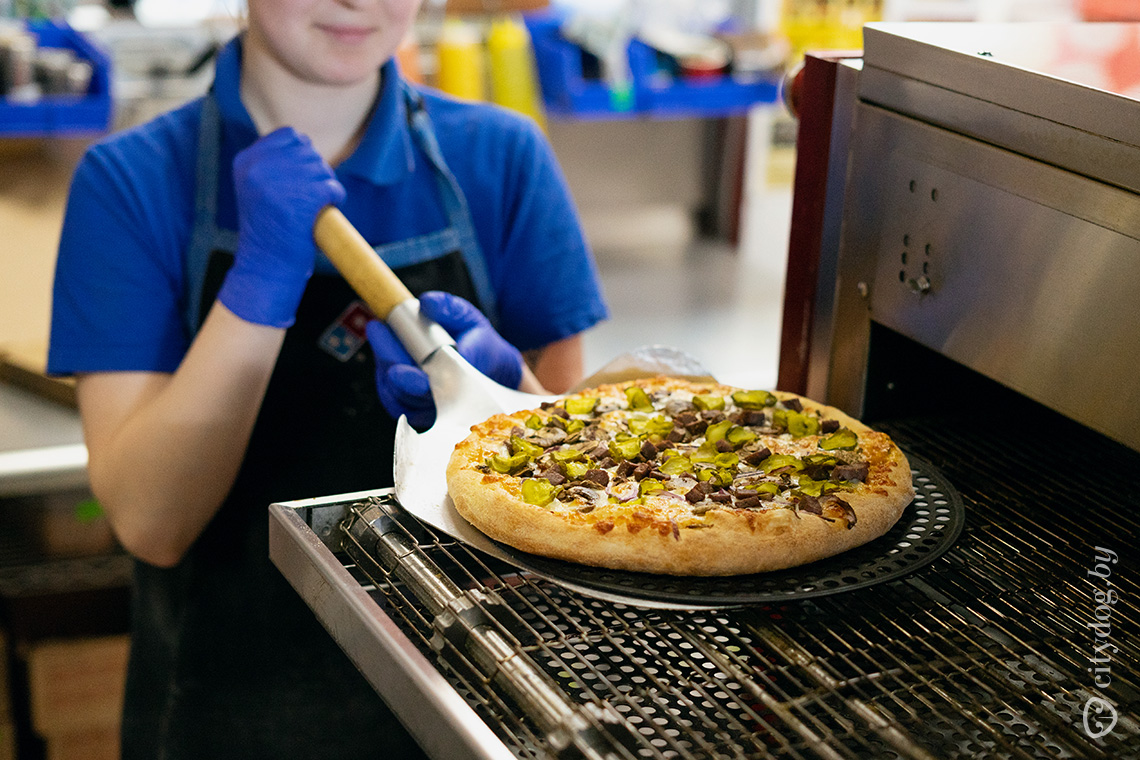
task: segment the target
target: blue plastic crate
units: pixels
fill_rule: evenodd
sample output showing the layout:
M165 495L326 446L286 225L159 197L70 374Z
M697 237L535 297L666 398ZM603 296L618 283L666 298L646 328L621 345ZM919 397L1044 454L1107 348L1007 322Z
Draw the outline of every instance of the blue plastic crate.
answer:
M110 61L107 55L83 35L61 21L37 20L27 22L27 30L36 36L40 47L66 48L74 51L77 57L92 64L92 79L86 95L46 95L33 103L14 103L5 98L0 98L0 134L7 136L38 136L98 134L107 131L111 125L112 109L110 74Z
M549 115L560 117L617 118L635 115L636 103L629 99L624 105L621 100L602 79L588 76L585 64L588 55L579 47L562 36L560 29L565 17L556 12L542 12L525 15L524 19L532 40L539 82L545 107ZM635 90L626 96L632 99Z
M584 63L589 57L575 44L562 36L561 29L566 17L555 10L528 14L525 18L532 40L544 103L549 114L555 117L592 119L654 116L664 118L724 116L744 112L756 104L777 102L779 85L775 79L741 83L727 75L703 80L687 80L679 76L665 77L661 75L663 55L636 39L626 48L633 81L633 90L628 109L616 108L614 94L603 80L587 75Z
M677 117L688 116L723 116L744 112L757 104L777 102L779 90L778 81L765 79L746 83L736 81L728 74L702 79L685 79L668 71L669 67L657 51L641 42L635 41L630 46L631 65L635 73L636 99L639 111L652 115Z

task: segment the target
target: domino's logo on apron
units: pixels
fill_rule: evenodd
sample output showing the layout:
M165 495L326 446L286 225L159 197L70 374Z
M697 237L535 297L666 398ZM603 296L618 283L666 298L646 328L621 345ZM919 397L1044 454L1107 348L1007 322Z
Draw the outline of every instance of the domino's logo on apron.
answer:
M352 358L366 342L366 326L369 321L377 318L362 301L358 300L351 303L320 337L318 344L322 350L343 362Z

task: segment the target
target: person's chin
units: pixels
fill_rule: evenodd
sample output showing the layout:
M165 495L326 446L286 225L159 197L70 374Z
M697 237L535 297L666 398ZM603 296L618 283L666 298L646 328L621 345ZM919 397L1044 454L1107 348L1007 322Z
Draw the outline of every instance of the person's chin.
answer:
M367 54L347 54L342 51L331 51L319 57L315 56L308 67L308 77L312 82L333 86L350 86L363 83L373 78L379 69L390 56L385 56L376 51L371 51ZM313 66L315 61L320 62Z
M329 70L323 73L322 80L328 85L338 87L349 87L362 84L372 79L383 64L384 60L379 60L374 63L369 63L365 65L356 64Z

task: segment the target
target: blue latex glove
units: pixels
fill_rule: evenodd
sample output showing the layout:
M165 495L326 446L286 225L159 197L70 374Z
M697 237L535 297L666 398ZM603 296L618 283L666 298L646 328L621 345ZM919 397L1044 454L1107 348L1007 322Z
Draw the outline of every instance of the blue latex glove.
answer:
M267 135L236 155L233 167L239 226L239 240L234 260L217 297L231 311L244 320L274 327L288 327L293 324L297 308L313 268L317 251L313 238L313 227L318 214L324 207L342 202L346 193L328 165L313 148L309 138L286 126Z
M457 296L439 291L429 291L419 296L421 312L445 328L455 340L458 353L477 369L500 384L512 388L517 388L522 379L523 361L520 352L497 333L483 314L471 303ZM410 424L418 430L427 430L435 421L435 408L427 375L419 368L387 325L375 320L367 324L366 331L375 356L378 396L391 417L407 416Z

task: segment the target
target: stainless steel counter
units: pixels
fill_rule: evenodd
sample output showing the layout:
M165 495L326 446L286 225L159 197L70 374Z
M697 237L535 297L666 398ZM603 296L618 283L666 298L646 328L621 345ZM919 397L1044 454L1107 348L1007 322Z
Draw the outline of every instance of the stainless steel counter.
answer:
M78 413L75 409L49 401L22 389L0 383L0 497L35 494L84 487L87 481L86 472L87 454Z

